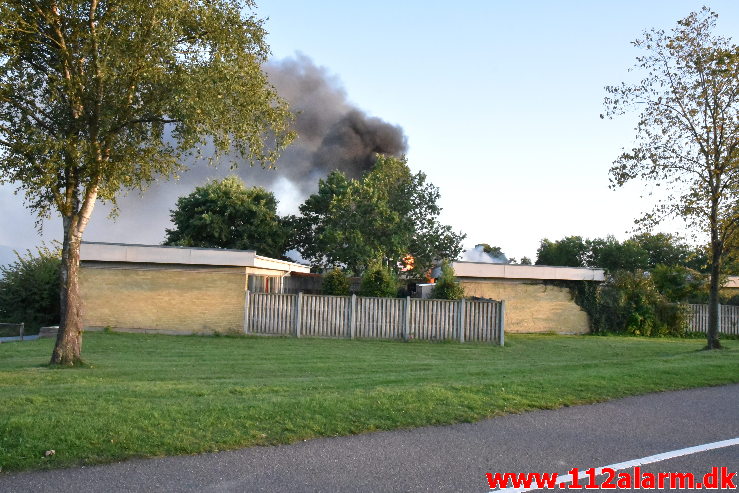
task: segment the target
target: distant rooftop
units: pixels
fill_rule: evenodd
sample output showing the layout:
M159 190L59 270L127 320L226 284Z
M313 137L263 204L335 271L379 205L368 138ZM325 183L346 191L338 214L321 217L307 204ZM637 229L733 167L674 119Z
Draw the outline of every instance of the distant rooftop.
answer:
M606 272L602 269L581 267L572 267L510 264L457 261L451 264L457 277L491 278L514 279L552 280L604 281Z
M253 267L286 271L309 272L309 266L273 258L257 255L256 250L243 250L152 245L95 242L83 242L81 246L81 261L88 261L175 264Z

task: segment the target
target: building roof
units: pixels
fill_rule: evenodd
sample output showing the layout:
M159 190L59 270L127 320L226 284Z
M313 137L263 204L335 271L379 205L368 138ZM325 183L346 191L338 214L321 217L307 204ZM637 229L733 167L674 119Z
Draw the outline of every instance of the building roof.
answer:
M240 250L149 245L95 242L82 242L81 246L80 257L82 261L150 263L252 267L276 270L287 272L310 272L309 266L287 261L257 255L256 250Z
M451 264L458 278L490 278L513 279L557 280L604 281L605 270L592 268L510 264L492 263L483 263L458 261Z

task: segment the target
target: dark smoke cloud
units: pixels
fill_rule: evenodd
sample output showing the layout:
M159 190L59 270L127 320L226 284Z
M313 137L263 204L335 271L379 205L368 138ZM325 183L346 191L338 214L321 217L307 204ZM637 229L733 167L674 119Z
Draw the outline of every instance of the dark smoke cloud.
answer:
M407 144L401 128L397 126L392 126L378 118L368 118L364 113L355 109L345 115L331 127L318 149L314 154L311 162L314 172L324 176L333 170L339 170L344 172L352 178L357 178L370 168L374 162L374 157L379 153L394 155L399 155L405 152Z
M189 170L183 173L178 181L158 182L142 195L131 193L119 200L119 216L115 222L107 218L110 207L97 207L86 235L89 240L152 243L163 241L165 228L171 226L169 213L178 198L211 179L221 178L229 174L237 174L249 185L263 186L273 191L281 203L281 210L295 213L298 204L317 189L318 180L336 168L355 178L360 176L373 164L376 153L399 155L406 153L407 141L402 128L366 114L349 103L346 92L339 79L304 55L298 54L293 58L271 61L264 68L270 81L296 114L294 128L298 135L296 141L283 153L273 169L251 168L233 157L223 160L217 169L202 161L187 162ZM235 171L230 169L229 164L237 164Z

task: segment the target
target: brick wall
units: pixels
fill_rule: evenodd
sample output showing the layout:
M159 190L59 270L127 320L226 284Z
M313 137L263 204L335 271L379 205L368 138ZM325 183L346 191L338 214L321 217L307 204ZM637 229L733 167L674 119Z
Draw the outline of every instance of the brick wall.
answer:
M589 333L589 317L573 300L569 289L560 287L546 285L542 282L532 281L488 280L472 280L461 278L460 282L467 296L476 296L506 301L506 332L546 332L569 333Z
M80 276L84 323L85 327L92 328L100 327L187 332L242 331L244 311L245 269L237 267L187 266L166 266L154 264L112 264L87 262L82 265Z

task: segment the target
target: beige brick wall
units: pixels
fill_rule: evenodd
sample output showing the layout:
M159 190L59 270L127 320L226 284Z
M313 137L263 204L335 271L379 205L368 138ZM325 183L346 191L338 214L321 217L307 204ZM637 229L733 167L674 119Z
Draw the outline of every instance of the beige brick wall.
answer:
M100 327L187 332L203 332L243 330L244 296L246 277L245 268L193 267L167 267L147 265L113 265L97 264L93 266L83 264L80 276L84 323L85 327Z
M464 287L466 296L476 296L506 301L506 332L536 332L585 333L589 331L589 317L573 300L569 289L547 285L542 282L526 281L489 280L485 281L460 279L460 283Z

